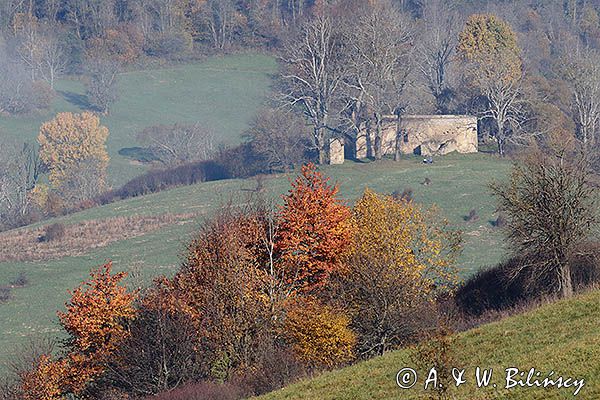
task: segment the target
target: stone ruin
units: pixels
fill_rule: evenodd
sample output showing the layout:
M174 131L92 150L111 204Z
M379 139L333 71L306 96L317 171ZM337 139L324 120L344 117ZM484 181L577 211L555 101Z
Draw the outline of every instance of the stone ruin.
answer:
M382 131L382 155L409 154L417 154L425 156L434 156L447 154L455 151L459 153L476 153L478 149L477 118L473 116L461 115L403 115L399 119L395 116L384 116ZM329 149L329 164L342 164L345 158L362 159L374 156L375 131L365 127L354 135L348 135L344 138L331 139Z

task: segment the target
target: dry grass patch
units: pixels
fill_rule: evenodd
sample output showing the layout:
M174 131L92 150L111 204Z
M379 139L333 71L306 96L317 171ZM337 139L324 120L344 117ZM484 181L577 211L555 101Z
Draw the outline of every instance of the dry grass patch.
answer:
M71 256L78 256L86 253L93 249L104 247L114 242L129 239L146 234L168 225L188 223L193 220L196 214L187 213L185 214L166 214L155 216L137 216L119 217L97 220L91 220L64 226L64 232L61 237L50 241L44 240L48 226L32 229L22 229L6 232L0 234L0 262L13 261L26 262L43 261Z

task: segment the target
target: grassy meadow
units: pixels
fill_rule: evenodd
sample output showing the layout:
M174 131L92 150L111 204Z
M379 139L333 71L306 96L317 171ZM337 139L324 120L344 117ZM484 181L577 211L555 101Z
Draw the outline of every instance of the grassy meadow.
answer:
M600 365L596 362L600 357L600 291L594 291L569 300L546 305L538 309L474 329L458 335L452 347L454 361L452 366L465 370L466 383L449 391L451 399L465 400L518 399L525 400L600 399ZM426 371L418 371L419 380L413 389L401 389L396 384L396 373L406 367L415 367L408 349L397 351L342 369L324 373L311 380L307 379L256 399L263 400L352 400L431 399L431 392L427 393L423 389ZM540 381L551 371L555 371L554 378L559 376L584 379L584 386L575 398L573 388L553 388L521 387L506 389L506 368L516 368L527 373L531 367L542 373ZM476 388L475 377L475 367L493 370L490 385L485 388Z
M176 269L185 245L204 217L217 207L232 199L237 203L247 201L256 188L256 181L251 179L208 182L121 201L52 220L25 229L31 229L58 221L67 225L118 217L192 213L198 216L194 219L171 224L141 236L118 240L80 255L35 262L0 262L0 284L7 283L20 272L25 272L30 282L27 287L13 289L14 298L6 304L0 304L0 362L5 361L26 341L41 335L56 335L58 330L56 310L61 309L68 296L67 290L79 284L87 275L90 269L108 260L113 260L116 269L132 271L129 282L133 286L145 285L155 275L172 273ZM495 218L494 203L486 186L492 179L502 179L508 170L510 163L485 154L454 155L437 158L433 165L424 165L418 157L409 157L399 162L385 160L379 163L348 162L339 166L323 166L322 171L340 184L341 196L352 203L366 187L385 193L412 187L416 201L431 205L436 204L452 225L464 232L464 248L459 264L462 275L466 277L478 269L496 263L505 255L501 243L501 234L490 222ZM283 175L266 177L264 195L276 198L289 189L289 179L294 177ZM474 208L480 217L478 221L467 223L463 218ZM431 185L421 185L427 176L431 181ZM100 241L103 233L98 232Z
M109 128L110 134L107 145L111 161L109 168L109 177L112 185L118 186L144 171L146 167L133 162L128 158L119 155L119 150L140 145L136 141L136 134L144 128L155 124L190 123L200 122L215 131L219 142L232 144L240 141L240 137L264 101L270 90L271 75L276 71L276 62L272 57L260 55L237 55L231 56L214 57L198 64L123 73L119 77L118 87L120 98L111 108L110 114L101 118L101 123ZM56 96L51 109L46 114L26 117L0 117L0 139L11 137L21 141L35 141L41 124L50 119L57 113L62 111L81 112L87 108L84 85L80 82L71 80L61 80L56 83Z

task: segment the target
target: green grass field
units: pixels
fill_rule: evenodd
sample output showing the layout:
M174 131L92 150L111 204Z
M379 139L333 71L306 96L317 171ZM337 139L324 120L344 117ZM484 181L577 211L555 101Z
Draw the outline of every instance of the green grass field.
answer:
M209 182L174 189L138 198L129 199L46 222L44 224L60 221L67 224L120 216L143 215L157 215L167 213L197 213L201 215L196 222L181 225L176 224L136 238L114 242L106 247L93 250L85 255L35 263L13 262L0 263L0 285L5 284L22 271L29 277L30 286L13 290L14 299L5 304L0 304L0 361L5 361L29 338L45 334L55 335L58 331L56 310L61 308L68 296L67 291L85 279L90 269L108 260L113 260L117 269L139 271L140 279L146 282L153 276L170 273L176 269L185 245L204 216L230 199L240 202L246 201L257 185L252 179ZM367 186L377 191L389 193L397 189L412 187L416 201L426 204L436 204L455 227L464 231L464 250L459 263L462 275L467 276L476 270L497 263L504 255L500 232L489 223L494 219L494 203L486 186L492 179L503 179L509 167L509 163L487 155L470 155L450 155L438 158L433 165L424 165L417 157L410 157L398 162L387 160L377 163L364 163L348 162L339 166L324 166L323 171L340 184L341 196L351 202L358 197ZM280 175L267 178L265 196L277 197L289 189L289 180L293 176ZM473 207L481 218L477 222L466 223L463 218ZM431 179L431 186L420 185L427 176ZM133 285L137 279L130 279Z
M600 363L600 291L595 291L570 300L544 306L536 310L477 328L459 335L453 348L455 360L453 367L467 370L464 376L467 380L458 390L452 387L449 399L477 400L500 399L546 400L571 398L593 400L600 398ZM419 371L417 385L411 389L400 389L396 384L396 373L406 367L414 367L410 357L410 350L400 350L347 368L325 373L311 380L306 380L258 398L262 400L341 400L428 399L431 392L427 393L423 390L426 371ZM528 372L531 367L541 373L541 380L551 371L555 371L554 379L559 376L577 378L584 378L584 385L577 397L573 396L574 388L544 388L530 387L506 389L506 368L512 367ZM489 387L477 389L474 376L476 367L493 370Z
M120 98L112 107L109 115L101 118L101 123L109 127L110 135L107 145L111 161L109 168L109 177L112 185L118 186L144 171L145 167L131 163L129 159L118 154L120 149L139 145L134 137L143 128L156 124L167 124L179 122L199 122L214 130L221 143L236 143L240 141L240 136L263 103L270 90L271 75L276 71L276 61L271 57L260 55L237 55L211 58L202 63L177 67L124 73L120 75L118 85ZM5 135L21 141L35 141L41 124L50 119L58 112L65 111L80 112L86 108L85 89L80 81L63 80L56 83L57 96L48 114L31 117L0 117L0 141Z

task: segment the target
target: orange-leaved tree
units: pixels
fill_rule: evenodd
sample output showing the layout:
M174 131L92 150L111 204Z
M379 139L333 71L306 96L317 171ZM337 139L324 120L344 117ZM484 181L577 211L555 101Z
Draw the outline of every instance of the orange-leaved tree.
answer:
M205 371L220 379L226 380L234 370L242 371L253 366L256 350L260 342L261 335L265 334L271 319L268 291L268 278L260 262L262 257L258 252L261 230L259 222L250 210L235 209L228 205L206 222L188 248L186 259L181 268L172 278L162 278L156 281L155 286L143 303L147 307L157 307L168 312L184 314L197 329L198 350L202 353Z
M24 371L19 374L20 382L20 397L24 400L57 400L62 399L66 390L65 385L65 376L69 374L69 369L66 360L53 361L49 355L44 354L35 360L28 370Z
M352 242L353 230L351 220L351 211L338 197L338 185L329 185L329 178L324 178L313 163L303 166L300 174L292 184L292 189L283 197L284 203L278 214L279 224L279 236L277 242L277 248L280 253L285 270L287 283L293 287L305 292L309 292L326 284L331 273L341 267L341 260Z
M137 294L129 291L120 282L128 275L123 272L112 274L112 263L110 262L91 272L89 281L84 282L72 292L72 297L66 305L66 312L59 312L60 323L69 336L67 342L68 353L67 358L70 371L67 375L67 385L71 393L78 394L82 393L88 384L104 372L105 365L123 340L128 336L127 322L136 317L136 310L134 304Z
M122 342L128 335L127 325L136 315L134 304L136 293L132 293L119 283L125 278L126 273L111 274L112 264L110 262L91 272L89 280L84 282L71 293L71 299L66 305L67 311L58 313L61 325L68 335L66 343L66 355L54 361L49 354L43 354L33 362L29 369L20 373L20 399L50 400L61 399L70 394L78 396L84 394L89 385L104 372L106 364Z

